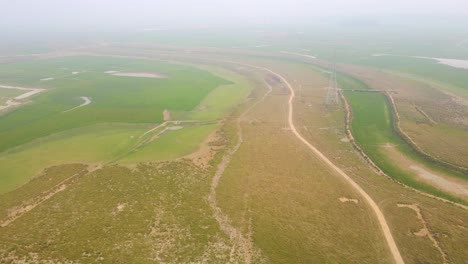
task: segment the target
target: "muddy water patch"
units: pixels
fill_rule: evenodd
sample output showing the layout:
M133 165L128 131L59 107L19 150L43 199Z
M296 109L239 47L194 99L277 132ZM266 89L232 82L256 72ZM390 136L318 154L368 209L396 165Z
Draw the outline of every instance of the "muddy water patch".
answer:
M107 71L109 72L105 72L114 76L127 77L148 78L160 78L158 79L164 78L168 78L169 76L163 74L151 72L119 72Z
M84 102L81 104L68 110L64 111L63 112L63 113L71 111L76 109L90 104L91 103L91 99L89 97L83 96L81 97L80 97Z

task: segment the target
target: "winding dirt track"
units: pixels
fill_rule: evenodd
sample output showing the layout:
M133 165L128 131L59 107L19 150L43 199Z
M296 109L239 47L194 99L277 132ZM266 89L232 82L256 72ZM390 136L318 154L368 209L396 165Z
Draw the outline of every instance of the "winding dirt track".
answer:
M333 163L321 152L314 146L305 139L297 130L293 122L293 102L295 95L295 91L291 85L284 77L277 73L267 68L255 66L253 67L264 70L269 72L275 75L283 81L290 90L290 95L288 103L289 107L288 120L289 126L294 135L301 141L310 149L323 161L347 181L368 203L376 215L387 243L394 259L395 263L400 264L404 263L398 248L391 233L390 229L386 220L383 214L378 206L372 198L351 178L343 171Z
M383 233L392 255L395 263L400 264L404 264L402 257L392 235L387 222L383 214L378 206L372 198L351 178L347 174L334 164L321 152L304 138L299 133L293 123L293 102L295 95L295 91L289 82L281 75L268 68L226 60L219 60L222 61L254 68L266 71L280 78L288 87L290 91L290 95L288 103L289 107L288 116L288 123L291 130L297 138L301 141L323 161L347 181L367 202L375 213ZM231 225L229 219L221 211L216 202L216 191L218 183L226 167L230 160L230 156L236 152L242 142L242 135L238 135L238 142L218 166L218 170L212 180L211 191L208 198L208 201L215 213L215 218L220 225L222 230L230 236L231 240L240 240L240 244L249 243L238 230ZM147 59L149 58L134 56L120 56L106 54L105 57L129 57ZM249 254L245 252L242 252L247 263L250 258Z

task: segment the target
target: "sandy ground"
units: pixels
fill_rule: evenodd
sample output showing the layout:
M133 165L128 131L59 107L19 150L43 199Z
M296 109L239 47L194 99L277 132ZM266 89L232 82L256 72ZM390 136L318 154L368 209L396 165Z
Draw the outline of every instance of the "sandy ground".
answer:
M76 109L90 104L91 103L91 99L89 97L81 96L83 97L79 97L84 100L84 102L78 106L75 107L65 111L63 113L71 111Z
M454 193L468 198L468 184L466 183L452 181L447 178L431 172L423 168L416 165L410 165L409 168L417 173L418 177L424 181L429 182L433 185L438 187L446 191Z
M163 120L166 121L167 121L171 120L171 116L169 111L166 109L163 111Z
M343 197L341 197L339 198L340 202L346 203L344 202L352 202L357 204L359 201L356 199L349 198Z
M34 88L29 88L10 86L4 85L0 85L0 88L9 89L15 89L27 91L29 92L27 92L7 101L5 105L1 105L0 107L0 111L6 109L10 107L17 106L23 104L24 102L18 100L22 100L41 92L45 90L46 89Z
M408 172L415 175L415 178L420 181L426 183L446 192L461 198L468 199L468 183L460 179L439 173L435 172L432 170L419 163L417 163L413 160L407 157L403 154L396 148L390 148L383 145L381 147L383 154L390 158L393 163L399 164L399 167ZM465 208L467 207L461 206Z
M116 72L110 73L111 71L109 72L105 72L115 76L130 77L149 78L167 78L169 77L163 74L146 72Z
M205 140L200 146L198 150L194 152L182 157L184 159L190 159L197 166L201 168L206 169L210 167L210 162L214 157L217 151L225 147L225 145L211 145L210 143L217 142L220 138L218 133L219 128L218 128L208 136Z

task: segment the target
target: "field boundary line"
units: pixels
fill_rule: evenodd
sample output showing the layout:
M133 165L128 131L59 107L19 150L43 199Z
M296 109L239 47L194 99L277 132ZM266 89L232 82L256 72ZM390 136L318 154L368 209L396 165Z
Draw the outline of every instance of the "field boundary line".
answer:
M71 176L63 180L57 184L42 193L42 194L30 199L27 201L22 203L19 207L15 212L11 213L4 219L0 221L0 228L6 227L12 223L44 202L48 200L54 196L58 193L63 191L67 189L70 184L72 184L74 179L78 176L83 176L99 168L99 167L90 170L89 167L87 167L75 173ZM83 175L82 173L86 171Z
M394 114L395 118L393 122L393 129L400 137L404 141L415 151L420 153L424 157L430 161L432 161L442 166L456 171L465 175L468 175L468 168L460 166L441 160L433 156L421 149L417 143L401 128L400 121L400 116L392 95L387 91L384 94L388 100Z

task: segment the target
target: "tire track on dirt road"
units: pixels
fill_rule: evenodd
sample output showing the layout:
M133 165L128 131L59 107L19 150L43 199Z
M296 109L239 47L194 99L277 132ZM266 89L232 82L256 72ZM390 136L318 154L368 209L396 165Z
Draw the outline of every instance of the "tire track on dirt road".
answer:
M281 75L267 68L252 65L253 67L267 71L281 79L290 91L290 96L288 102L289 109L288 114L288 123L291 130L295 136L311 150L324 162L347 181L368 203L375 214L382 230L382 231L392 255L395 263L400 264L404 264L404 262L385 218L375 201L367 194L362 187L358 184L342 170L331 161L320 151L303 137L297 130L293 121L293 103L295 96L295 91L291 84Z

